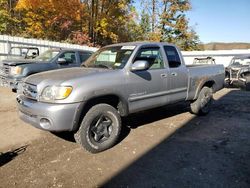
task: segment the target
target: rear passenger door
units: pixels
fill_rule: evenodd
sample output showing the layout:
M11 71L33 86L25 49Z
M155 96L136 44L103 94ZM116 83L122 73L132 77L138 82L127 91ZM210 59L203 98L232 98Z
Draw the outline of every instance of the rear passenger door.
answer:
M168 89L169 93L169 98L171 102L176 102L185 99L187 95L188 76L188 72L186 66L181 60L180 55L177 50L174 46L170 46L166 45L165 44L164 49L168 61L169 71L168 81L169 81Z
M167 88L167 70L164 63L162 54L164 53L162 49L156 45L152 47L143 47L139 49L133 61L133 63L139 60L145 60L149 62L150 67L146 70L134 71L130 71L129 76L128 85L130 93L129 94L129 108L130 112L134 112L142 110L149 108L157 107L166 104L168 101L168 97L166 92Z

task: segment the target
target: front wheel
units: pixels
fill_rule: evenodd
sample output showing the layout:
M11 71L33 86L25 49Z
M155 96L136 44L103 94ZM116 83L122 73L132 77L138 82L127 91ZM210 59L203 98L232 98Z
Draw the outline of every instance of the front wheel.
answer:
M208 87L203 87L200 92L198 98L190 104L191 112L197 115L204 115L208 114L211 108L212 100L213 100L212 93L212 89Z
M79 130L75 133L75 137L76 141L80 143L83 148L92 153L97 153L108 149L112 147L117 141L119 137L121 130L121 118L116 109L113 107L107 104L99 104L94 106L86 113L86 114L80 126Z

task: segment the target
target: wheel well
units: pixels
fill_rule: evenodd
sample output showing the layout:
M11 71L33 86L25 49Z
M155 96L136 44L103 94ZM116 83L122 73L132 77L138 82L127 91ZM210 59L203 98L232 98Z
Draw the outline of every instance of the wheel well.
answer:
M204 83L204 84L197 88L196 93L194 99L197 99L199 94L199 93L203 87L207 87L212 88L212 89L214 93L214 90L215 82L211 80Z
M80 106L76 115L74 124L73 129L75 131L78 129L81 122L85 115L89 110L92 107L98 104L104 103L107 104L111 105L113 107L118 110L118 111L121 116L125 116L128 115L128 109L126 103L122 100L116 95L105 95L103 96L95 97L90 99L85 103L84 103Z
M200 89L200 91L203 87L207 87L212 88L213 92L214 90L214 88L215 82L211 80L206 82L205 83Z

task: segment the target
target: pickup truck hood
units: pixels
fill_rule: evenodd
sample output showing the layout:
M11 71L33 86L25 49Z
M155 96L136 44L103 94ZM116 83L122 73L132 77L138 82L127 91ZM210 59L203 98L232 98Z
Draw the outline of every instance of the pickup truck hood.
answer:
M37 85L41 83L42 82L46 82L46 84L49 84L58 85L63 82L68 80L80 78L84 76L88 76L93 74L101 72L111 71L113 70L106 69L88 68L78 67L74 67L76 68L70 68L55 70L44 72L32 75L26 78L25 82L28 83L35 85Z
M2 61L3 65L14 66L16 66L26 64L31 64L39 62L40 63L48 63L46 62L38 61L34 59L6 59Z

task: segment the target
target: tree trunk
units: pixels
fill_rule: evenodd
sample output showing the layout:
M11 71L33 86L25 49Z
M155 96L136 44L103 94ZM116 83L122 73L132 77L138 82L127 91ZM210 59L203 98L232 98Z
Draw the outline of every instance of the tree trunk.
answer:
M164 32L166 24L164 20L163 19L164 18L160 18L163 20L160 22L162 22L161 35L161 43L164 39ZM163 10L162 15L167 14L166 10L167 12L167 2L165 1L163 1L164 5L164 9Z
M156 12L155 7L156 9L155 5L156 7L156 0L152 0L152 32L155 32L155 24L156 16Z

